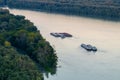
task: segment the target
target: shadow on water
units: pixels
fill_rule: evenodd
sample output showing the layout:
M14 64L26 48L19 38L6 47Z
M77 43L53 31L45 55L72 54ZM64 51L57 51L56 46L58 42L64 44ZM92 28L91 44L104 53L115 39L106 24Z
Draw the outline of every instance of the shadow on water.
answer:
M57 70L57 66L56 68L51 68L51 70L49 71L45 71L44 73L45 77L49 78L50 75L55 75Z

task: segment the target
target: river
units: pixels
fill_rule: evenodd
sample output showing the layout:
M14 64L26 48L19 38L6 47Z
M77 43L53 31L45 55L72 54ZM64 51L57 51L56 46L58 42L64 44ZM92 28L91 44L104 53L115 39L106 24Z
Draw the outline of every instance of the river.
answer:
M26 16L26 19L28 19L32 21L37 27L46 40L50 42L51 45L55 48L58 58L58 66L57 73L54 75L49 75L49 78L45 77L45 80L119 80L120 78L120 22L116 22L100 20L87 18L80 17L74 16L70 16L55 14L48 14L48 13L25 10L11 9L10 8L10 12L17 15L22 15ZM59 38L56 38L50 35L51 32L65 32L69 33L73 35L73 38L67 38L63 39ZM87 44L91 44L97 47L98 49L98 51L96 53L92 52L88 52L79 46L83 43Z

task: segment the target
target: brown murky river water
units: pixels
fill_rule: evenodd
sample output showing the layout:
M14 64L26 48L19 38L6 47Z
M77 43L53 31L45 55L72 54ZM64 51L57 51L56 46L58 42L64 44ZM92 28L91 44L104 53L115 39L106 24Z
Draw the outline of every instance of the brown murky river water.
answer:
M57 73L54 75L49 75L49 78L46 78L45 76L45 80L120 80L120 22L114 22L101 20L86 18L81 17L69 16L54 14L47 14L49 13L30 11L26 10L10 9L10 12L14 14L27 16L26 17L26 18L32 21L37 27L46 40L50 42L53 47L55 48L58 58L59 58L58 63L59 68L57 69ZM50 32L65 32L69 33L73 35L73 38L68 38L62 39L60 38L56 38L50 35ZM98 51L96 53L92 52L88 52L79 46L83 43L87 44L91 44L97 47L98 49Z

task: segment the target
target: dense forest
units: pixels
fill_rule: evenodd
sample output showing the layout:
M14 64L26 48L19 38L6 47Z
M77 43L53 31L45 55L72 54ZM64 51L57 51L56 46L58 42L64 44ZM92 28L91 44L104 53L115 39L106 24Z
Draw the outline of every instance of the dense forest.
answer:
M35 25L34 27L34 24L28 20L23 16L19 15L14 15L12 14L7 10L0 9L0 66L0 80L44 80L43 75L43 73L49 74L47 73L55 74L56 70L57 61L57 57L54 50L50 45L41 35L39 29L38 31Z
M0 3L1 5L5 4L7 5L11 8L28 9L33 10L44 11L52 13L60 13L64 14L75 15L89 17L98 18L110 20L120 20L120 0L0 0Z

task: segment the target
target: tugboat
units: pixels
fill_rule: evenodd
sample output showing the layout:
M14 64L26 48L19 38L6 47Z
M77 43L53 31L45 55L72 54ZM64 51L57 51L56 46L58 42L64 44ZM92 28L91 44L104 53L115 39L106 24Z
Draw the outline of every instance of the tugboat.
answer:
M97 50L97 48L96 47L89 44L88 45L84 44L81 44L81 47L88 51L92 51L96 52Z
M92 47L92 51L95 51L96 53L97 49L96 47Z

